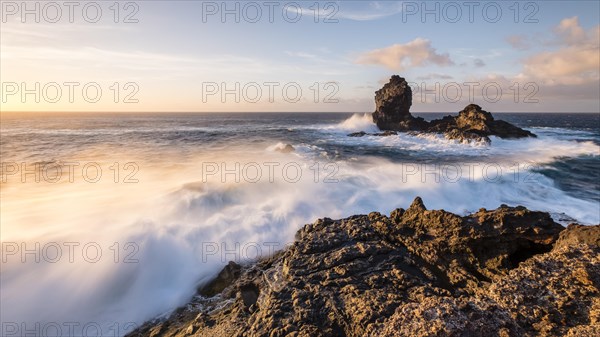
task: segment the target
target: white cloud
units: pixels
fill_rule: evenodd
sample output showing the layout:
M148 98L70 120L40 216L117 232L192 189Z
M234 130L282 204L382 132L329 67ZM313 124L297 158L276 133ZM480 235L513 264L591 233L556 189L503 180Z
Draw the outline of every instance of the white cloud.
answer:
M563 84L567 85L574 84L582 84L600 81L600 25L593 28L586 32L579 24L577 17L563 19L554 30L554 40L559 49L540 52L532 55L524 60L522 77L535 80L543 84L554 85Z
M431 64L442 66L446 66L454 64L447 53L443 54L437 53L436 49L432 47L430 41L422 38L418 38L405 44L395 44L385 48L373 50L362 54L355 62L359 64L363 64L380 65L395 71L401 71L413 67L419 67Z
M587 36L587 35L583 28L579 24L578 17L574 17L568 18L562 20L559 25L555 28L555 32L559 35L566 44L571 45L577 44L585 41Z
M294 57L306 59L313 60L317 59L317 55L312 54L304 52L299 52L285 51L285 54L289 56Z
M330 22L342 19L357 21L370 21L377 20L395 15L402 12L402 2L398 1L386 1L382 2L378 1L366 2L344 2L338 1L336 2L329 2L321 3L318 8L312 7L308 8L300 7L293 5L286 6L285 10L295 15L300 14L303 16L311 17L316 15L321 20L330 20Z
M598 49L592 49L572 47L568 47L556 51L548 52L541 52L530 57L525 61L524 68L524 74L529 76L547 81L567 84L571 83L575 84L585 80L598 78L598 70L600 66L600 54Z
M431 80L435 79L448 80L453 79L453 76L452 76L445 74L435 73L431 73L424 76L419 76L415 78L418 80Z
M530 48L530 44L526 36L520 35L511 35L506 38L506 42L507 42L514 48L520 50L526 50Z

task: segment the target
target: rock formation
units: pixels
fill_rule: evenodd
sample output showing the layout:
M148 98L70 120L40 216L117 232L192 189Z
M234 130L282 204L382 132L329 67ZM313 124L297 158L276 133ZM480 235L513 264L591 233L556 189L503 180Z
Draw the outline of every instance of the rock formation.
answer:
M350 137L362 137L368 135L384 137L395 135L399 134L395 131L387 130L386 131L377 133L367 133L363 131L351 133L347 135Z
M357 336L598 336L600 331L600 269L599 226L570 226L566 229L553 221L547 213L531 211L523 207L502 206L494 210L482 210L463 217L441 210L427 210L421 199L417 197L408 209L396 209L389 216L373 213L336 220L325 218L305 226L297 232L295 243L283 251L247 266L230 263L214 281L206 284L188 305L175 311L169 318L148 322L128 336Z
M489 143L489 136L493 135L502 138L513 138L536 137L533 133L501 120L495 120L491 113L485 111L479 106L475 104L470 104L455 117L451 116L447 116L441 119L431 121L428 128L424 131L431 132L437 132L444 133L449 139L456 139L460 141L477 140L482 140Z
M456 117L450 116L428 122L421 118L416 118L410 114L410 108L412 104L412 91L405 79L394 74L388 83L384 85L382 89L378 90L375 95L376 111L372 114L373 120L381 130L400 131L413 131L442 133L448 138L463 142L476 141L490 142L489 136L497 136L501 138L511 138L536 137L533 133L501 120L495 120L491 114L475 104L471 104L466 107Z
M412 90L404 78L397 75L393 75L388 83L384 85L382 89L376 91L375 101L376 105L376 110L373 114L373 120L381 130L406 131L415 131L422 130L426 123L423 118L416 118L411 115L409 111L412 104Z

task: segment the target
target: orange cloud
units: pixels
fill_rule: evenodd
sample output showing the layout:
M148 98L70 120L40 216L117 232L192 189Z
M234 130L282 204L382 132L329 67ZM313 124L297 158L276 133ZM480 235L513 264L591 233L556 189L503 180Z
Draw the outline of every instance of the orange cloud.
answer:
M448 54L441 54L437 53L435 48L432 47L430 41L422 38L418 38L405 44L395 44L385 48L373 50L362 54L355 62L361 64L380 65L392 70L401 71L411 67L420 67L429 64L435 64L441 66L453 65L454 63L450 58Z
M586 33L583 28L579 24L578 17L574 17L568 18L562 20L559 25L555 28L555 32L562 38L564 42L571 45L583 42L586 38Z
M577 17L563 19L554 31L556 35L556 42L559 46L557 50L540 52L531 56L524 61L523 68L523 77L534 79L543 83L551 85L556 84L582 84L600 80L600 26L595 27L586 32L579 24Z

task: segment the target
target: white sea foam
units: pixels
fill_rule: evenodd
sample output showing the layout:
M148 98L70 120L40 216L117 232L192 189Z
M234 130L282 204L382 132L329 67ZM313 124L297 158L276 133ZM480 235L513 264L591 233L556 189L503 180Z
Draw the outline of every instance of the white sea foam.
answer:
M355 114L339 124L322 128L322 132L329 133L328 141L341 144L367 146L376 148L383 146L435 154L449 154L467 157L479 157L483 156L498 160L535 163L546 163L560 157L575 157L581 155L600 155L600 147L591 141L577 141L583 136L589 136L590 132L548 128L532 128L533 132L538 133L538 138L504 139L491 136L492 143L490 146L482 143L463 143L447 139L442 134L422 133L402 133L385 137L368 135L361 137L339 137L339 131L344 129L344 125L360 125L357 121L367 121L363 115ZM347 130L357 131L362 130L367 131L367 127L358 126L357 128L348 128ZM547 132L548 129L552 129L552 132ZM371 126L376 127L371 121Z
M493 138L491 146L457 144L437 135L401 135L386 137L339 137L338 133L354 131L375 131L368 115L355 115L341 124L323 129L324 134L338 135L335 141L349 145L396 147L438 154L458 154L465 157L464 161L450 166L429 166L412 162L399 163L377 157L360 157L352 161L321 160L324 149L314 145L292 144L297 150L293 153L283 154L272 150L284 143L250 149L241 145L218 153L190 155L185 161L160 154L138 159L140 170L137 184L115 184L112 179L104 179L95 184L83 182L56 184L43 183L5 184L2 189L2 225L3 259L1 281L3 322L16 322L32 328L36 322L80 322L80 328L87 323L99 322L105 335L114 334L115 323L119 334L124 334L128 322L141 323L185 303L194 293L197 285L211 278L230 260L246 262L291 242L297 229L304 224L325 216L335 218L374 211L388 213L396 207L407 207L416 196L421 196L428 208L446 210L463 214L484 207L492 209L502 204L522 205L532 209L562 213L586 223L600 223L598 203L576 198L559 189L552 180L532 170L531 164L551 162L554 158L598 154L599 147L593 143L554 138L544 135L537 139L505 140ZM46 260L55 256L46 251L38 264L33 255L6 255L7 243L25 244L27 249L34 249L37 241L41 248L53 241L63 246L67 242L79 243L73 262L69 261L65 247L61 258L55 264ZM102 259L95 264L83 259L81 248L92 241L102 248ZM119 243L119 254L115 262L114 242ZM218 171L207 174L207 162ZM107 167L104 172L113 174Z
M380 131L373 121L371 114L367 113L363 114L356 113L347 119L335 125L325 127L324 129L329 130L346 133L353 132L358 132L363 131L369 133L375 133ZM323 128L320 125L319 128Z

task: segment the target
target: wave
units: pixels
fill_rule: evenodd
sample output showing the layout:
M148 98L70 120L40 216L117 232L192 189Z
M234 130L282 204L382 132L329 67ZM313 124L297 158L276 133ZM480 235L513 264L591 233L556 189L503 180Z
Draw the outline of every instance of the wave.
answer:
M598 156L600 147L596 144L542 134L536 139L508 140L493 138L491 146L455 143L439 135L420 135L402 134L386 137L339 137L341 133L360 131L377 132L369 116L356 114L343 122L318 128L319 146L288 139L270 146L233 146L210 152L191 152L182 159L167 152L144 154L137 162L140 168L136 184L115 184L110 166L116 159L111 157L104 158L106 176L100 182L92 184L78 180L74 183L54 184L40 183L7 183L2 186L2 234L3 254L1 281L2 285L1 303L4 322L20 322L31 328L37 322L55 323L80 322L77 333L88 323L98 323L104 335L125 335L130 322L140 324L188 302L198 285L208 281L231 259L243 263L269 254L293 241L295 233L302 225L323 216L337 218L377 211L388 214L397 207L407 207L415 196L421 196L428 207L463 214L482 208L494 209L501 204L522 205L532 209L552 212L558 217L590 224L600 222L600 212L596 201L573 196L561 189L554 180L539 172L535 166L555 161L559 157ZM399 161L393 154L386 158L374 156L339 157L336 152L340 146L389 148L411 151ZM102 250L101 260L92 263L81 255L86 243L96 243ZM441 164L420 158L428 153L442 159L446 154L458 157L458 161ZM93 155L123 153L122 163L130 161L131 156L114 149L98 150ZM40 247L39 262L30 254L22 257L22 248ZM53 255L51 242L63 247L63 256L52 263ZM67 256L67 243L77 243L73 262ZM289 143L296 149L291 153L281 153L275 150ZM11 244L17 242L18 254L4 255Z
M319 127L325 130L329 130L346 133L357 132L363 131L369 133L373 133L380 132L379 128L376 125L373 121L371 114L366 113L362 114L356 113L350 117L343 121L333 126Z
M492 141L490 145L479 143L462 143L445 138L442 134L428 133L402 133L385 137L368 135L363 137L339 137L339 127L322 129L327 135L327 143L357 147L384 148L411 151L413 160L425 155L433 155L442 158L446 155L462 158L468 160L475 158L494 160L537 163L538 164L551 162L560 157L575 157L585 155L600 156L600 145L589 138L585 132L564 131L557 136L557 131L550 133L540 133L537 138L512 139L502 139L494 136L490 137ZM345 123L351 120L354 116L340 124Z

